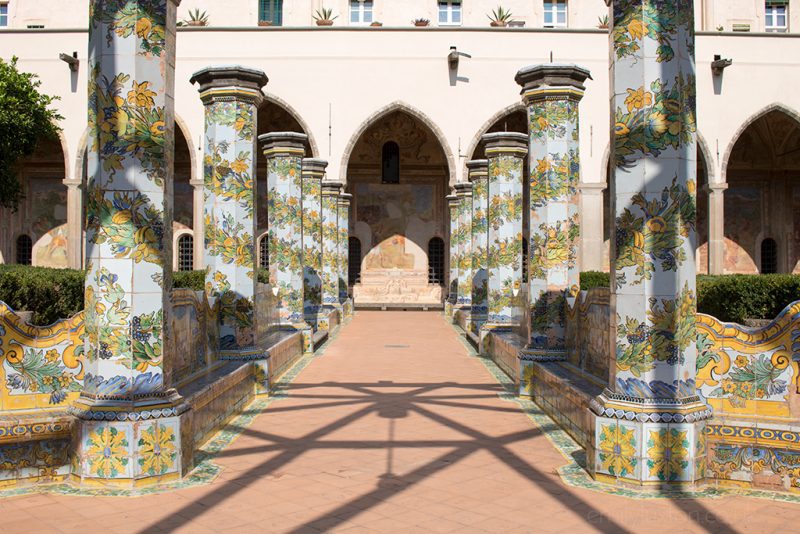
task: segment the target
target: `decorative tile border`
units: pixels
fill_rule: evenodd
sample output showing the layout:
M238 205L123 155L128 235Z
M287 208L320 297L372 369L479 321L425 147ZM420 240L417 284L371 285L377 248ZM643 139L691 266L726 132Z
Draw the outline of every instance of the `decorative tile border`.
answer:
M315 353L305 355L276 382L271 396L257 398L246 407L243 413L233 419L196 451L195 458L197 463L190 473L181 480L161 485L128 489L120 488L82 487L64 482L55 484L19 487L0 490L0 499L11 497L38 494L52 494L82 496L131 497L163 493L213 483L224 468L214 463L214 459L237 439L251 424L256 417L262 413L275 401L287 398L289 394L287 390L290 383L316 358L322 356L333 339L338 336L338 328Z
M800 494L778 492L736 487L707 487L699 489L684 488L669 490L648 491L638 487L618 486L593 480L584 466L586 462L584 449L579 445L540 408L531 400L516 395L514 382L489 358L479 355L466 338L462 329L453 324L453 328L458 334L459 339L470 357L478 359L503 387L505 391L497 395L502 399L515 402L534 423L542 433L564 457L567 463L556 470L565 484L607 494L637 499L679 499L720 498L734 496L742 496L786 502L800 503Z

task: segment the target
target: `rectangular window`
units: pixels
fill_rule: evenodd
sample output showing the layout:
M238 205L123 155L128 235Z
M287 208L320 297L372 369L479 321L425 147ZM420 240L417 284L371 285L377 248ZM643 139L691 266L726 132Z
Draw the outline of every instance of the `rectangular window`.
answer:
M765 31L770 32L787 32L788 28L788 0L767 0L765 8Z
M3 2L0 6L0 27L8 27L8 4Z
M275 26L282 26L282 0L259 0L259 22L268 22Z
M567 27L567 0L544 0L544 27L549 28L563 28Z
M438 21L440 26L460 26L462 21L461 0L451 0L449 1L438 1Z
M373 22L373 4L372 0L351 0L350 5L350 23L354 25L369 24Z

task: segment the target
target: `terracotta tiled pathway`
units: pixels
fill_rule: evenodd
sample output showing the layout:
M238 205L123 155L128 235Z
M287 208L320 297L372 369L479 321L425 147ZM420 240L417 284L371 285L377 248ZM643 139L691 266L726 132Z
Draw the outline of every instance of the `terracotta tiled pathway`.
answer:
M57 495L38 495L0 500L1 532L55 532L236 531L315 532L319 530L429 532L471 531L508 532L752 532L793 531L800 520L800 505L744 497L694 500L631 500L564 485L554 471L566 461L515 403L499 399L500 388L478 359L470 358L454 331L438 313L360 312L320 358L315 359L292 383L288 398L274 403L216 460L225 470L213 484L163 494L131 498L72 497Z

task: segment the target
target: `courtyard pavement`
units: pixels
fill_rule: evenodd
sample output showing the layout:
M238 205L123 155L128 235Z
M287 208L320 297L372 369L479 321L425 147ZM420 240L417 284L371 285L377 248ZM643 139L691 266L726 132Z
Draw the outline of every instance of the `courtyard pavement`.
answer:
M17 532L306 532L329 531L360 532L671 532L787 532L800 521L800 504L744 496L692 499L638 499L609 495L563 483L555 469L571 461L558 451L542 431L513 400L500 398L504 390L478 358L470 356L455 330L436 312L359 312L319 357L313 359L288 388L288 397L271 404L213 461L224 469L211 484L140 497L95 497L40 494L0 499L2 534Z

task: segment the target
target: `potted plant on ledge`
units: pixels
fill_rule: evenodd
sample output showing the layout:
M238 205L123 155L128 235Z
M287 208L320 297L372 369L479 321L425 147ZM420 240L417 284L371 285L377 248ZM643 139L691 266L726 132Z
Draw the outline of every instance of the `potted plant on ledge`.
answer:
M372 27L381 27L383 26L382 22L377 21L373 21L370 25Z
M601 29L608 29L609 27L609 18L607 14L603 16L598 18L598 28Z
M198 8L199 9L191 10L189 12L189 19L183 21L185 25L190 26L207 26L209 18L206 12L202 11Z
M492 11L491 15L486 15L490 20L490 25L493 27L506 27L508 23L512 21L513 14L501 6L499 6Z
M425 18L418 18L413 21L414 26L419 27L424 27L429 26L430 22L430 20Z
M317 26L332 26L335 19L338 18L338 15L333 16L333 10L330 8L326 8L324 7L315 11L314 17Z

